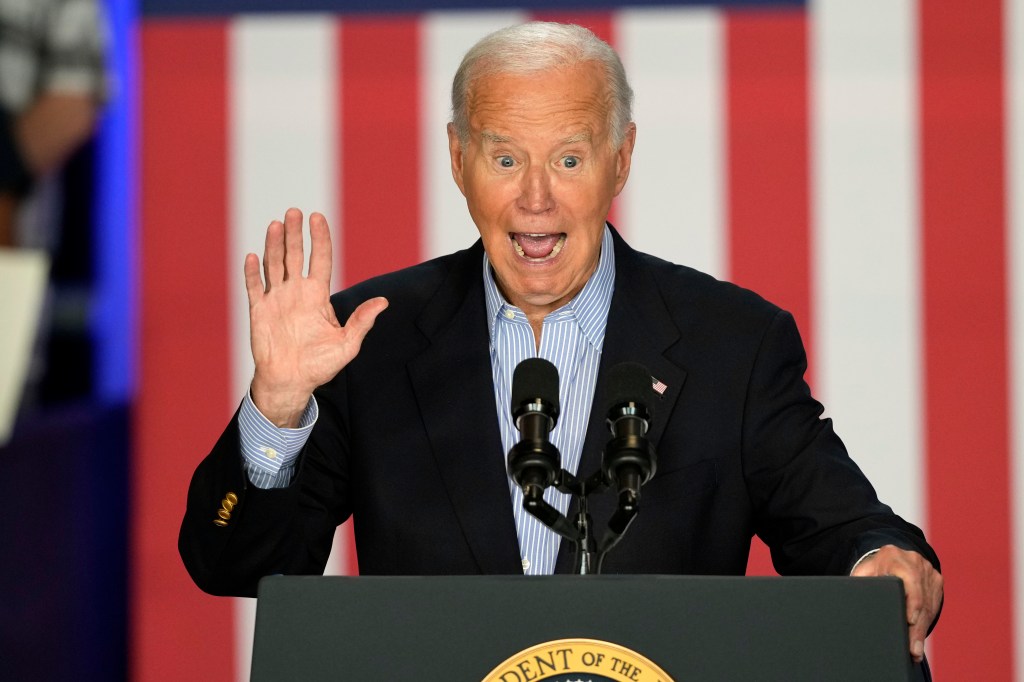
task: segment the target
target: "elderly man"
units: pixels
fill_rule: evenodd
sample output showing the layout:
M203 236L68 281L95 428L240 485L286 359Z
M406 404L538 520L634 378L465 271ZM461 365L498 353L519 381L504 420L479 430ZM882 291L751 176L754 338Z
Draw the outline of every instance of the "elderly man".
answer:
M512 369L525 357L551 359L559 370L562 417L551 435L567 469L585 475L596 469L608 434L603 423L607 369L625 360L640 362L664 385L648 435L660 454L657 474L643 489L644 510L605 565L605 573L743 574L753 533L766 540L781 574L897 575L905 581L911 653L920 660L925 635L942 602L938 560L920 532L877 500L873 489L850 458L803 381L805 355L791 316L753 293L630 249L606 222L611 202L627 182L636 132L630 116L632 94L615 51L581 27L534 22L488 35L467 54L454 79L449 137L451 169L482 238L469 249L369 281L329 298L330 238L325 218L312 214L309 274L303 277L302 215L294 209L268 227L261 279L257 255L244 261L256 373L238 414L194 476L178 547L196 584L211 593L253 595L259 578L270 573L322 573L336 526L353 515L360 570L363 574L553 573L571 570L571 547L521 509L521 493L506 473L505 454L518 439L509 411ZM608 518L613 498L592 503L594 519ZM568 497L549 489L548 501L565 513Z

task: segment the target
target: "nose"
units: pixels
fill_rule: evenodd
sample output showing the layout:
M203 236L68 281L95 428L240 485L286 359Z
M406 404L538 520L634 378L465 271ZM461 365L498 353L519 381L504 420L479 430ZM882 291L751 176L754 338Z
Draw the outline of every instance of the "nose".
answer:
M521 191L518 203L521 210L531 213L543 213L554 208L554 200L552 190L552 180L549 169L544 164L532 164L521 174Z

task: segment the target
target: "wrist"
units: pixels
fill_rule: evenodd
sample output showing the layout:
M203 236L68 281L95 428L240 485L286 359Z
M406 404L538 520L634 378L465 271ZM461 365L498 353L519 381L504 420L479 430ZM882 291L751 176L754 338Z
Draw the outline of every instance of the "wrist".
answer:
M267 385L255 376L250 387L250 396L254 405L265 418L279 428L295 428L299 425L302 416L311 398L312 392L285 388L276 389Z

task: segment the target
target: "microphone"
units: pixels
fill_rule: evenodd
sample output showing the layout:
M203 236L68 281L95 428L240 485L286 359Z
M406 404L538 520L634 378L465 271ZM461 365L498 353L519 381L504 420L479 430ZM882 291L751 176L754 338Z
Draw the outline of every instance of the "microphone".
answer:
M638 507L640 488L656 473L656 456L646 436L652 415L654 396L651 375L644 365L633 362L625 362L610 368L608 379L609 407L607 414L607 421L612 437L605 450L602 463L602 470L607 481L615 485L619 492L620 509L625 512L635 512Z
M559 415L558 389L559 385L558 371L553 364L541 358L529 358L519 363L514 371L511 392L511 413L515 424L521 435L521 440L508 453L508 463L510 474L517 485L522 489L527 500L539 500L548 486L553 484L560 470L560 455L547 436L555 426Z

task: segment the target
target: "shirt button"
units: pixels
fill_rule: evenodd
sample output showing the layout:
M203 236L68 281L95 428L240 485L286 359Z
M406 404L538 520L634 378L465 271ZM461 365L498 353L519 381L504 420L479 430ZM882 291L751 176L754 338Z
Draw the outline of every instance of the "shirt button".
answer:
M269 459L276 459L278 454L275 449L268 447L260 448Z
M510 320L515 318L515 313L513 310L506 308L504 312L505 317Z
M524 572L529 570L531 563L529 559L527 558L523 558L522 561L522 567Z

